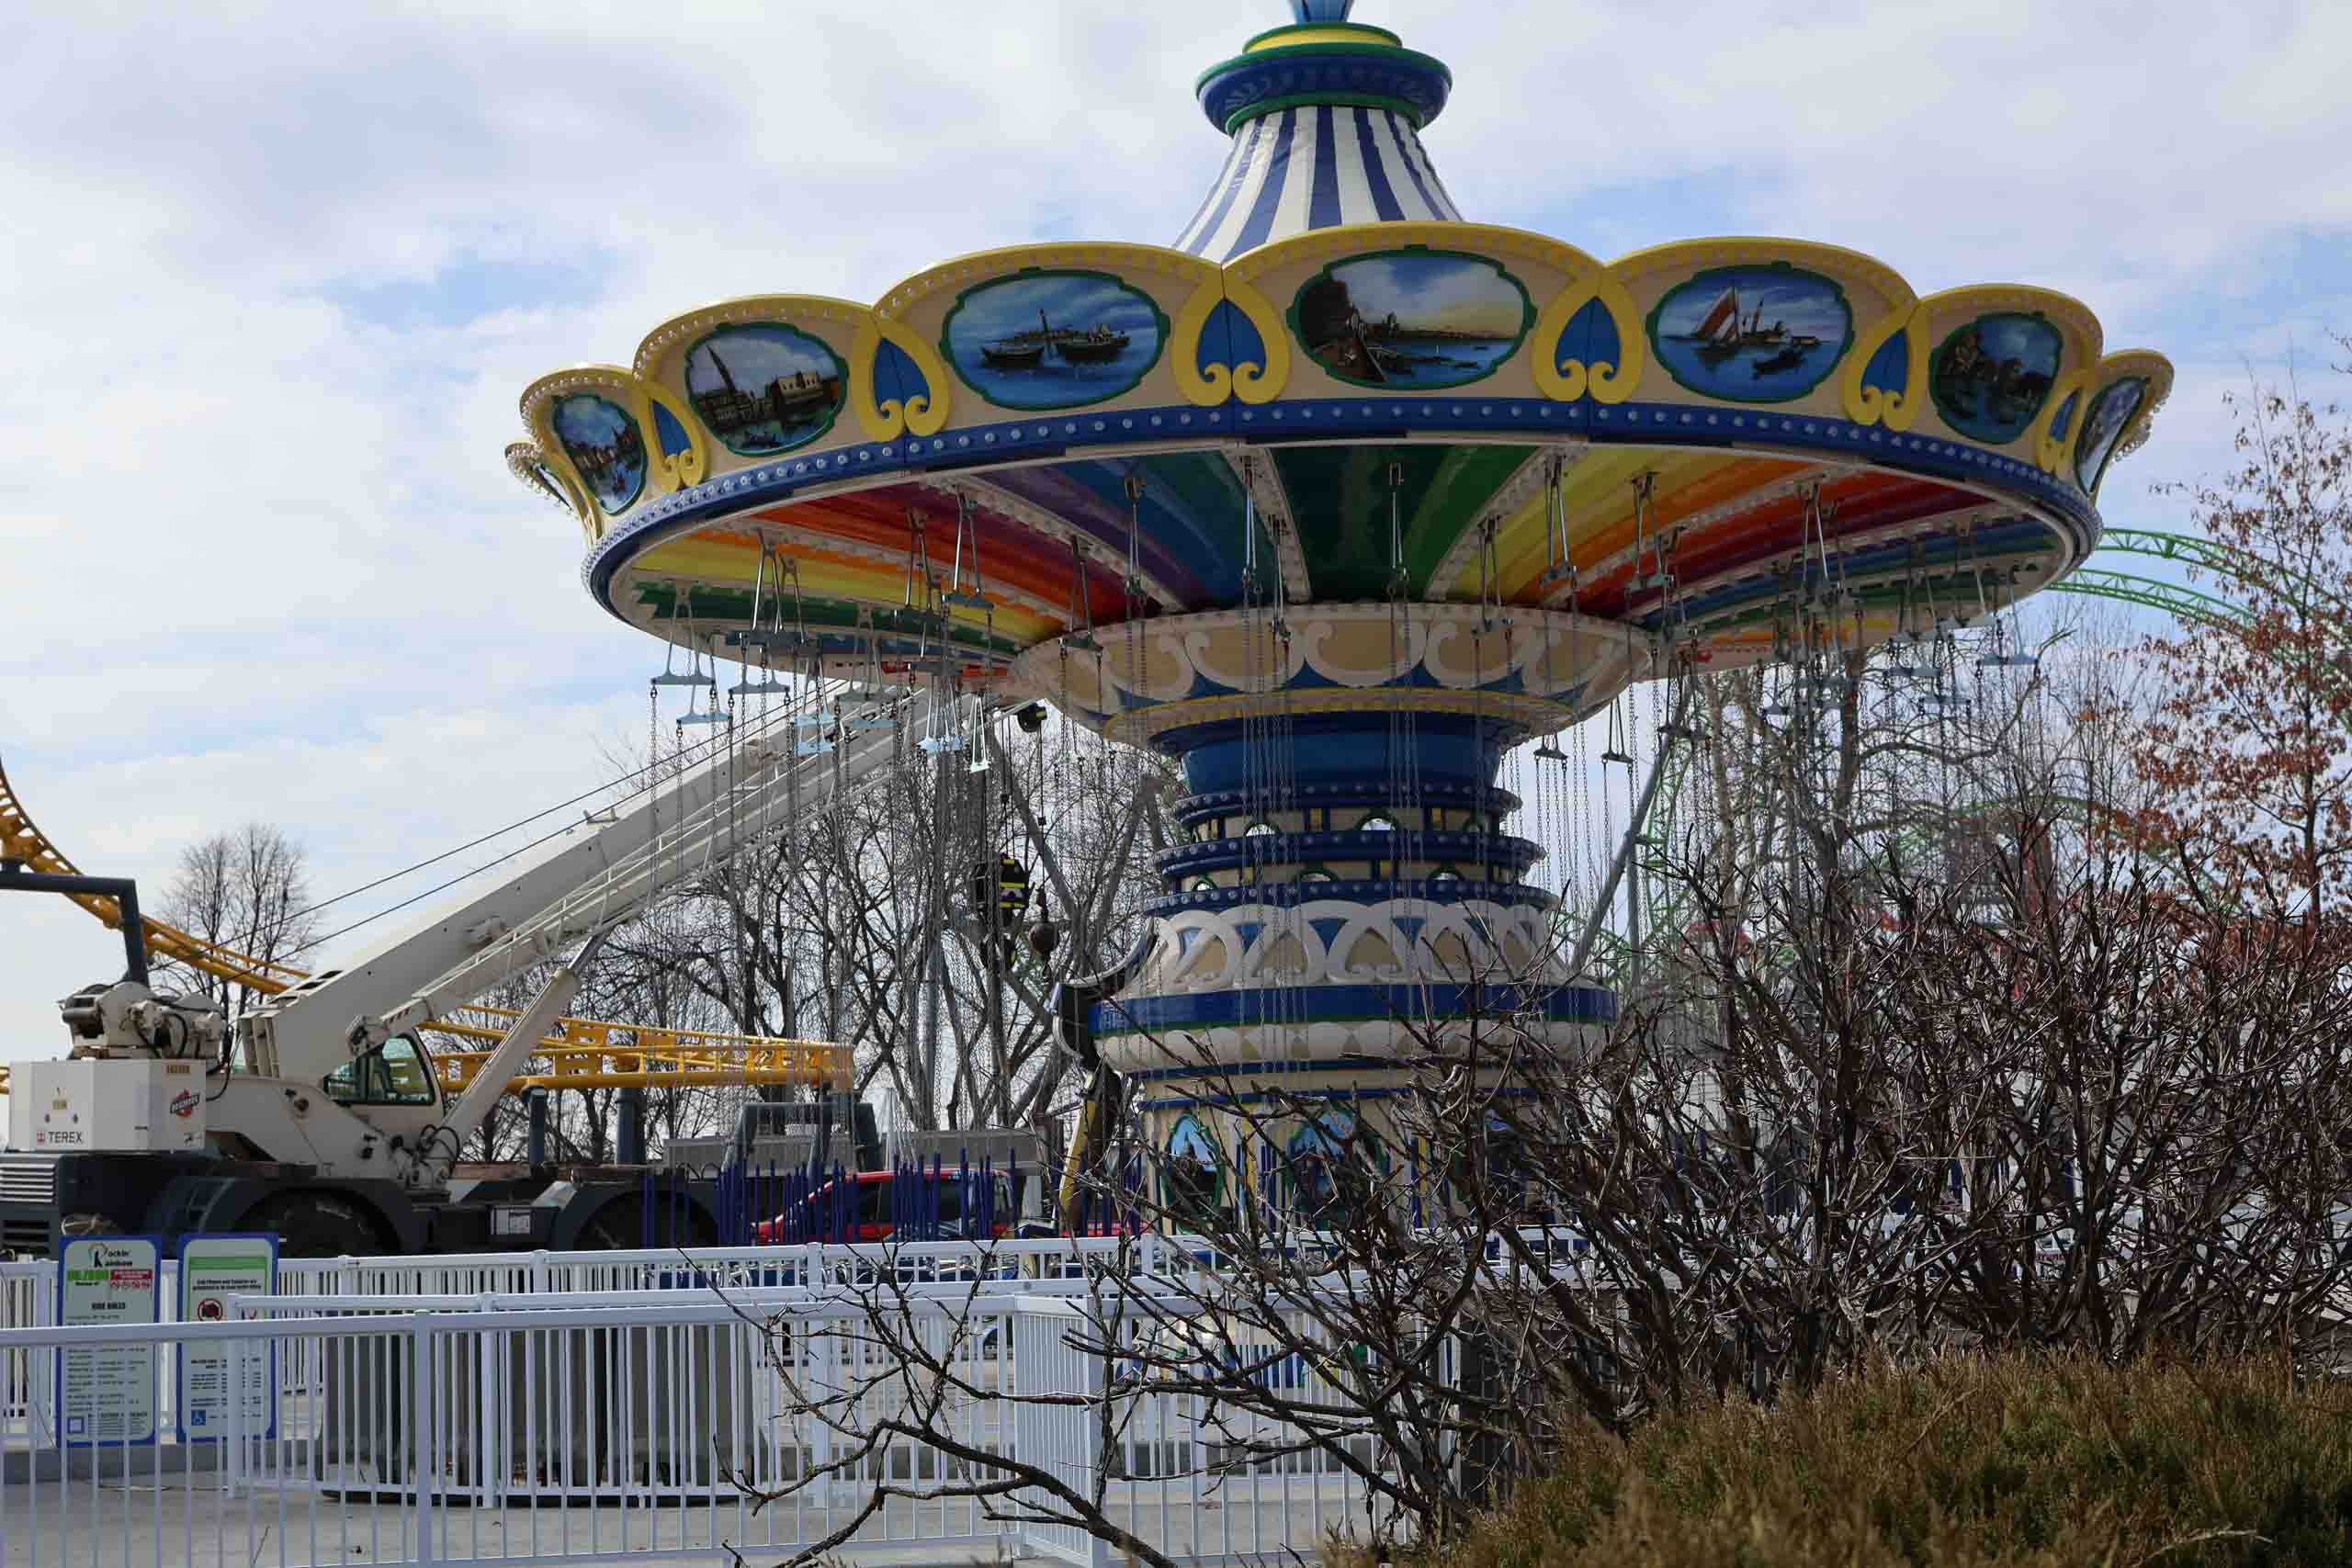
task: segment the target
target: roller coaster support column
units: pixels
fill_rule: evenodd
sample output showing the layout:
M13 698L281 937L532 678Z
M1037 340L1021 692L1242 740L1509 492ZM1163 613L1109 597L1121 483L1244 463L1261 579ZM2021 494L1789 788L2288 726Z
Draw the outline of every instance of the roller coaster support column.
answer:
M1594 897L1593 907L1566 969L1572 980L1582 973L1592 946L1607 919L1616 891L1644 840L1645 824L1668 769L1670 748L1677 742L1668 735L1653 760L1651 771L1631 815L1629 825L1601 887ZM1690 690L1685 687L1667 730L1680 731L1690 703Z
M643 1089L635 1086L626 1086L619 1089L617 1096L616 1163L626 1167L645 1164Z

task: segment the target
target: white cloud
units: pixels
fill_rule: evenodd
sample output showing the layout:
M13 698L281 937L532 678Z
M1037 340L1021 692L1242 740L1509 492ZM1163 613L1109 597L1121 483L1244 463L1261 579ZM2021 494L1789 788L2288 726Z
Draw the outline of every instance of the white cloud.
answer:
M596 771L599 739L633 731L650 647L600 615L577 585L577 530L508 479L500 458L522 387L560 364L623 360L658 321L717 296L777 290L871 297L954 253L1048 235L1166 240L1191 211L1225 151L1189 97L1194 74L1283 16L1272 0L1112 7L1067 0L1024 6L817 5L325 7L288 4L35 11L12 20L11 92L0 105L0 184L12 197L0 289L11 373L0 387L0 751L40 818L87 868L161 884L180 842L254 815L284 822L311 844L322 886L344 886L568 794ZM1457 100L1428 139L1453 193L1472 216L1549 230L1603 255L1679 236L1747 230L1825 238L1874 252L1923 288L2012 277L2069 289L2101 312L2112 340L2178 348L2185 375L2154 442L2117 474L2111 514L2171 522L2144 482L2215 466L2227 455L2214 390L2351 315L2340 263L2352 192L2339 176L2352 117L2332 75L2352 49L2347 13L2312 2L2227 19L2209 7L1836 5L1786 17L1744 6L1364 0L1358 11L1453 65ZM51 999L117 962L106 933L68 906L0 904L0 1055L53 1050ZM548 297L506 297L500 267L557 279ZM370 313L390 287L435 309Z

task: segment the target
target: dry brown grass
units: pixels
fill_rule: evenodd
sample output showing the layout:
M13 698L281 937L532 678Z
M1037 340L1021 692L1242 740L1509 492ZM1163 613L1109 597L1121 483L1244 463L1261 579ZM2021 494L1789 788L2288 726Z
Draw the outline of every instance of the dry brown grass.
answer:
M2282 1361L2111 1368L2075 1359L1954 1359L1849 1379L1769 1409L1738 1401L1652 1420L1626 1445L1594 1428L1571 1438L1548 1477L1523 1484L1509 1505L1468 1536L1425 1555L1442 1568L1724 1568L2042 1565L2352 1564L2352 1383L2295 1384Z

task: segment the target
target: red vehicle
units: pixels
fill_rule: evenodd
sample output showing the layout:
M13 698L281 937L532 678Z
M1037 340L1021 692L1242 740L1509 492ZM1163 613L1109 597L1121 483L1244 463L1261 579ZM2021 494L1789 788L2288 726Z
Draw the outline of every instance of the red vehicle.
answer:
M827 1182L774 1218L752 1225L753 1239L763 1246L804 1242L873 1242L889 1239L903 1228L911 1239L971 1240L982 1222L983 1179L992 1188L986 1220L989 1235L999 1238L1012 1236L1019 1220L1016 1190L1005 1172L968 1173L952 1169L899 1171L885 1169L845 1174ZM908 1179L903 1189L897 1182L902 1174Z

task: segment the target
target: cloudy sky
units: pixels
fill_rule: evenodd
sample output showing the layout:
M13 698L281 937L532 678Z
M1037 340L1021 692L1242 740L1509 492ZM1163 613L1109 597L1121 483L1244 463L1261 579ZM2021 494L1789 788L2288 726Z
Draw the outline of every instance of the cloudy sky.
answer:
M0 128L0 299L9 372L0 384L0 760L43 826L85 868L162 887L182 843L254 816L285 825L309 845L322 892L343 889L574 793L597 774L603 748L642 733L650 645L601 616L579 586L577 528L504 474L517 393L535 374L575 360L624 360L650 324L716 297L770 290L876 298L899 278L960 251L1061 236L1165 241L1187 218L1227 151L1189 99L1194 73L1287 15L1276 0L995 5L822 0L656 6L569 5L46 6L17 16ZM2105 319L2110 344L2161 347L2183 372L2153 443L2109 480L2110 522L2178 525L2148 481L2210 472L2228 455L2220 394L2300 355L2316 382L2328 327L2352 328L2352 109L2339 75L2352 51L2352 10L2328 4L2052 4L2040 0L1755 6L1363 0L1357 12L1453 65L1456 99L1425 140L1466 214L1559 234L1604 257L1668 239L1741 231L1831 240L1879 254L1923 292L1964 282L2025 280L2075 292ZM119 969L108 933L60 899L0 903L0 1057L55 1051L54 997Z

